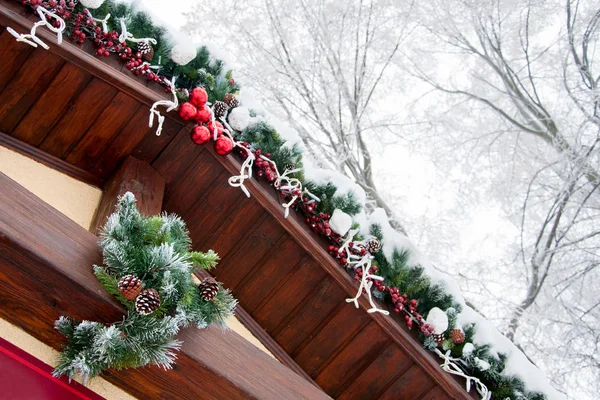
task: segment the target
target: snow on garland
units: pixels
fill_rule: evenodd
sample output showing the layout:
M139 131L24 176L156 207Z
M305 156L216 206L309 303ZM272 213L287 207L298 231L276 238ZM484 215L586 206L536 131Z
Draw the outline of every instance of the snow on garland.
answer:
M166 43L164 30L154 26L148 15L134 12L130 5L98 0L69 1L61 0L20 0L41 16L29 35L20 35L8 29L18 40L48 48L35 34L36 27L45 26L57 33L59 45L63 30L78 45L89 39L95 44L98 56L117 55L132 72L164 86L174 99L157 102L151 109L149 125L158 117L158 135L165 119L156 108L164 105L168 112L177 108L181 118L199 124L193 129L192 139L197 145L213 141L216 153L226 155L235 152L243 161L239 175L230 178L229 183L251 196L243 182L255 176L264 178L281 194L285 218L292 208L302 214L309 228L332 241L327 251L344 267L349 268L359 286L357 297L346 300L357 305L359 296L366 292L371 306L370 312L388 312L378 307L373 297L392 303L394 312L403 315L408 328L417 327L423 344L443 359L442 368L450 373L465 377L467 391L474 384L482 398L521 399L546 399L542 391L557 399L562 397L545 382L540 371L531 365L515 346L497 332L482 340L482 330L489 331L489 322L481 318L463 319L465 313L472 316L474 312L464 305L460 292L452 290L452 295L447 293L449 286L432 280L433 275L419 264L409 262L417 252L403 236L391 229L384 212L376 211L368 221L362 210L364 192L357 196L352 191L342 190L329 181L319 182L305 180L301 147L288 145L270 125L240 105L237 96L239 88L229 71L223 75L223 62L211 59L205 47L195 52L188 44L176 43L171 49ZM70 320L60 319L56 327L71 338L78 328L87 335L96 335L95 345L108 345L117 339L117 326L105 327L85 321L75 327ZM91 368L81 368L84 358L71 356L78 353L71 348L57 372L71 375L77 372L92 376L105 366L101 363ZM150 291L142 304L152 306L154 300L162 298ZM173 353L164 353L159 364L166 366L172 362ZM541 392L528 392L522 379L529 374L538 376L537 380L527 379L527 386ZM168 329L177 330L181 321L179 317ZM94 18L86 7L95 8L94 14L105 18ZM500 341L502 353L492 349ZM518 379L508 372L520 374Z
M116 296L127 310L127 316L121 321L107 325L91 321L76 322L67 317L61 317L55 324L56 329L66 336L68 342L64 347L57 367L54 372L55 376L82 377L84 382L106 370L137 367L153 364L167 369L171 368L181 343L174 338L181 328L194 325L202 329L213 323L224 325L224 320L232 315L237 302L230 293L210 278L198 283L193 280L193 273L196 268L207 269L215 267L218 260L217 254L211 251L206 253L192 252L190 239L184 222L178 216L165 214L160 216L146 217L141 215L136 208L134 195L128 192L119 199L115 213L110 216L100 235L105 266L94 266L94 273L107 292Z

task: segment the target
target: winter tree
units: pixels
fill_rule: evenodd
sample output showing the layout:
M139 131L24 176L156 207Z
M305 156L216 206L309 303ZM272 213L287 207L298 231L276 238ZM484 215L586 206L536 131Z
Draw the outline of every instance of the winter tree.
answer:
M264 102L299 132L305 146L313 157L324 167L337 170L354 179L366 191L371 209L378 207L384 208L399 230L404 231L390 206L378 189L373 173L373 154L367 143L375 137L398 135L401 124L398 119L399 112L385 102L395 68L393 62L399 55L399 49L414 27L410 15L413 4L407 3L400 6L391 0L369 0L350 2L330 0L307 1L243 0L233 0L220 3L208 12L204 3L189 13L185 30L201 37L207 35L214 37L214 24L206 23L216 16L230 22L224 27L228 32L228 40L222 45L229 45L232 53L243 59L243 68L238 72L255 87L261 87Z
M490 267L500 268L505 277L505 296L495 298L502 306L491 312L508 338L517 342L573 399L599 392L597 384L588 385L600 373L598 348L600 297L594 289L600 277L597 268L600 263L600 169L598 89L600 66L594 58L600 35L600 3L566 0L561 2L522 1L461 2L451 7L437 1L423 7L420 17L427 46L409 55L406 67L419 79L434 88L439 102L451 105L438 113L445 122L444 128L457 132L441 138L432 138L440 147L457 146L471 167L486 165L486 170L472 174L492 183L486 192L501 200L504 214L518 230L510 251L505 252L506 262L492 261ZM452 68L429 68L421 62L435 44L437 59ZM452 127L457 117L469 119L458 129ZM482 290L479 297L480 305L492 291ZM493 284L484 282L491 277L488 273L479 284L482 288ZM476 279L472 273L462 281ZM484 152L484 160L474 158Z

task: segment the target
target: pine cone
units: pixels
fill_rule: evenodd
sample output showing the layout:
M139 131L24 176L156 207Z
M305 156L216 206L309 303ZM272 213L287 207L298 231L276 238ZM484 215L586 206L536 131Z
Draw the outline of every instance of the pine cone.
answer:
M141 53L143 59L149 62L154 58L154 50L151 45L147 42L140 42L137 47L137 51Z
M382 245L378 238L376 237L372 237L367 241L366 245L366 249L372 254L375 254L379 252L382 246Z
M205 301L212 301L216 296L219 290L218 284L216 280L212 278L206 278L200 283L199 288L201 296Z
M234 108L238 106L239 106L239 101L236 96L230 93L227 93L224 97L224 101L230 108Z
M464 343L465 339L465 335L463 331L460 329L452 329L450 332L450 338L453 343L457 345L460 344Z
M442 347L445 340L444 334L432 334L433 338L440 348Z
M220 101L216 101L213 106L213 112L215 116L215 118L219 118L225 115L225 114L229 108L229 106L224 102Z
M136 299L136 311L141 315L148 315L152 313L158 309L160 305L160 296L158 292L154 289L146 289L139 294Z
M286 170L290 171L295 169L295 164L293 163L289 163L284 165L284 171Z
M133 275L126 275L121 278L118 283L118 289L122 296L126 299L130 301L135 300L142 290L142 283L140 279Z

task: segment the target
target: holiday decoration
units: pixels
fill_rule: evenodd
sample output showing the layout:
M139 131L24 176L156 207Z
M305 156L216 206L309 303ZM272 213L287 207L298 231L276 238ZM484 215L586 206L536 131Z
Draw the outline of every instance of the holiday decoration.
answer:
M378 253L381 249L382 245L378 238L373 236L367 241L366 248L369 253L374 254Z
M230 93L227 93L224 97L223 101L231 108L234 108L239 106L239 101L236 96Z
M339 209L335 209L329 221L329 225L332 231L336 233L341 236L343 236L349 231L352 226L352 217Z
M211 133L207 127L198 125L193 128L192 133L192 139L196 144L201 145L210 141L212 136Z
M179 108L179 114L180 118L186 121L195 120L198 110L190 103L183 103Z
M203 107L199 109L198 109L194 119L199 123L207 123L211 118L211 114L210 112L207 108Z
M433 307L429 312L427 316L426 322L430 325L434 327L434 334L443 334L448 328L449 323L447 314L444 311L437 307Z
M170 56L173 61L178 65L183 66L191 62L196 56L196 48L190 43L180 42L175 44L171 50Z
M458 327L447 310L457 302L442 287L431 282L420 267L408 265L408 253L383 240L386 248L382 251L382 236L372 230L373 237L364 241L352 228L352 216L362 211L362 205L348 193L340 194L333 183L319 184L305 180L302 170L301 151L285 143L273 128L238 103L239 87L229 72L221 71L222 64L214 61L206 51L180 42L170 49L161 29L149 23L136 25L136 14L130 6L106 2L95 18L90 11L77 6L77 2L22 0L39 18L28 34L20 34L7 26L6 30L21 42L48 49L48 45L36 36L36 29L48 29L55 33L59 45L65 30L73 42L80 45L89 40L97 57L117 56L129 72L161 85L172 95L172 100L159 100L151 108L150 123L157 117L159 135L164 118L155 107L164 105L167 112L178 108L182 119L207 124L195 126L190 139L199 144L214 140L215 152L225 156L234 149L243 162L240 174L229 179L231 185L241 188L249 196L244 179L265 179L280 194L285 217L294 210L302 216L309 229L329 241L328 251L340 266L347 269L358 285L357 296L346 300L358 306L359 297L366 295L373 312L388 313L378 306L377 299L390 303L408 329L418 329L420 340L443 360L442 369L463 377L484 396L498 393L498 398L534 398L523 392L523 382L500 375L505 365L485 353L485 345L471 343L475 326ZM172 364L177 343L172 338L182 326L193 324L203 327L208 323L221 321L236 305L230 294L216 283L195 286L190 276L194 266L205 267L215 265L216 255L190 252L184 224L174 216L144 218L132 211L130 199L121 201L121 209L109 221L102 239L106 267L95 267L96 275L105 288L122 302L128 313L124 320L110 325L87 321L76 322L64 317L57 321L56 328L69 339L55 374L93 376L108 368L141 366L150 363L168 367ZM104 3L100 0L82 0L82 7L96 8ZM121 264L110 246L123 251L129 262ZM119 239L117 225L125 229L131 247ZM149 233L150 242L135 235L141 231ZM457 359L439 350L440 342L443 350L450 349ZM149 66L155 51L158 65ZM152 266L144 264L139 260L153 260ZM168 231L170 235L158 235L160 229ZM228 123L218 122L226 114ZM159 262L168 259L177 265ZM471 377L466 370L483 378Z
M234 130L241 131L245 130L250 124L252 120L247 109L242 107L237 107L230 111L228 116L228 120L229 124Z
M79 1L81 5L87 8L96 9L101 6L104 2L104 0L81 0Z
M229 108L229 107L226 103L221 101L218 101L214 103L213 107L213 111L216 118L219 118L225 115Z
M210 289L199 289L191 277L196 268L208 269L215 266L218 257L212 250L206 253L192 252L189 236L184 222L177 216L164 214L160 216L147 217L140 214L135 205L135 198L129 191L119 199L115 213L110 216L101 233L100 244L103 250L104 266L94 266L94 273L105 289L122 301L127 313L122 320L108 325L90 321L77 322L67 317L61 317L55 324L56 329L67 337L67 341L54 372L55 376L66 375L71 378L81 376L85 382L105 370L138 367L153 364L166 368L171 368L180 344L174 337L182 327L193 325L202 328L212 323L223 323L224 319L231 315L236 304L229 291L222 289L216 281L211 282ZM130 300L143 283L136 277L142 277L146 288L137 295L134 302ZM211 297L209 302L203 296Z
M465 339L465 335L463 331L460 329L452 329L450 332L450 338L453 344L458 345L464 343Z
M149 62L153 60L154 56L154 50L151 45L147 42L140 42L137 47L137 51L141 54L143 59Z
M141 292L137 297L135 301L135 307L137 312L141 315L148 315L152 313L158 309L160 305L160 296L158 292L154 289L146 289Z
M204 279L199 286L199 290L203 299L207 301L212 301L216 296L218 294L219 288L218 284L214 278L208 278Z
M216 121L209 121L207 125L207 127L213 136L216 130L217 136L217 137L221 136L224 130L223 126L220 122Z
M189 94L189 99L192 104L199 108L203 108L206 103L208 100L208 95L205 89L203 88L194 88Z
M142 289L142 283L140 279L133 275L126 275L119 280L118 285L118 289L121 295L126 299L130 301L134 301L139 294L141 293Z
M215 150L217 154L224 156L230 154L233 148L233 145L232 140L225 136L220 136L215 142Z

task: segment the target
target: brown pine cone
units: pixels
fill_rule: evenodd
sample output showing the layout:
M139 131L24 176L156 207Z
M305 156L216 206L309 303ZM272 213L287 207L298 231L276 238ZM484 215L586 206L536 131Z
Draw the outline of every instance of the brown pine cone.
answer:
M225 114L229 108L229 106L224 102L220 101L216 101L213 106L213 110L215 117L215 118L219 118L225 115Z
M160 305L160 296L158 292L154 289L146 289L139 294L136 299L136 311L141 315L148 315L152 313L158 309Z
M452 329L450 332L450 338L452 342L453 343L458 345L464 343L465 339L465 335L463 331L460 329Z
M238 106L239 105L239 101L236 96L230 93L226 93L224 97L224 101L230 108L234 108Z
M371 254L375 254L379 252L382 246L382 245L378 238L376 237L372 237L367 241L366 248Z
M199 288L201 297L206 301L212 301L216 296L219 290L218 282L213 278L210 277L205 279L200 283Z
M118 289L122 296L126 299L130 301L135 300L142 290L142 283L140 279L133 275L126 275L121 278L118 283Z

